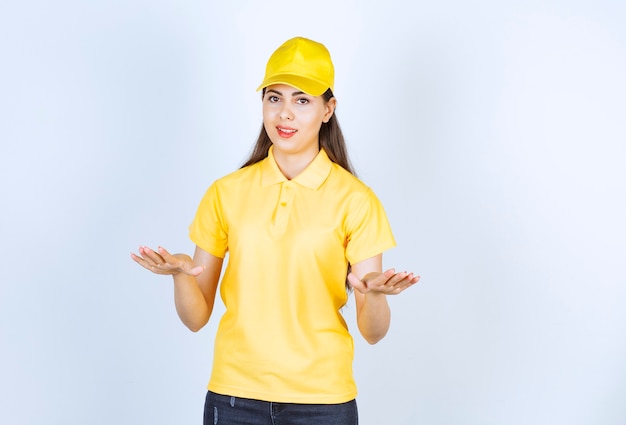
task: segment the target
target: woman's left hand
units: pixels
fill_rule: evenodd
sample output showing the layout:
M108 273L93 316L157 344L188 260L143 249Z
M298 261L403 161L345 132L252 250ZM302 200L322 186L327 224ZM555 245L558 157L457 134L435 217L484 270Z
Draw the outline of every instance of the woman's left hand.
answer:
M402 292L419 281L420 276L416 276L411 272L400 272L396 273L394 269L389 269L382 273L378 272L371 272L367 274L361 280L351 272L348 276L348 281L353 288L363 294L373 292L389 295L396 295Z

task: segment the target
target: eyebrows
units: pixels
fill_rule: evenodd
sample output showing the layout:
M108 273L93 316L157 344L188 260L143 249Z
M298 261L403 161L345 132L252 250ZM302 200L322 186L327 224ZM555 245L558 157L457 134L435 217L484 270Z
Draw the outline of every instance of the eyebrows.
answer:
M266 94L270 93L274 93L280 96L284 96L283 93L275 89L267 89L266 92ZM307 95L307 94L301 91L295 91L291 93L292 98L293 97L303 95Z

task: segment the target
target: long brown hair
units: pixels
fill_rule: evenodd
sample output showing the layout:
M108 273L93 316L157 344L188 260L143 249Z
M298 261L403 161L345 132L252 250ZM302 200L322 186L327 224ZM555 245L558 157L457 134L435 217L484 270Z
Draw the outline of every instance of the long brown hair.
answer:
M344 138L335 112L327 123L322 123L319 133L319 146L325 150L330 160L350 172L351 174L356 175L349 159ZM272 143L263 125L262 126L260 132L249 158L244 163L241 168L257 163L267 157L269 149ZM322 96L326 103L335 96L329 88ZM262 92L262 98L265 94L265 88Z

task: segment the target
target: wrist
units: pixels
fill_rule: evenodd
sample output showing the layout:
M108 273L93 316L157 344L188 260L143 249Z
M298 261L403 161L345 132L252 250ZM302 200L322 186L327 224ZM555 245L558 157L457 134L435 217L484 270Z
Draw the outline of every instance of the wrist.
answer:
M365 298L366 299L371 302L375 302L386 301L386 294L382 292L379 292L374 290L370 290L364 294Z

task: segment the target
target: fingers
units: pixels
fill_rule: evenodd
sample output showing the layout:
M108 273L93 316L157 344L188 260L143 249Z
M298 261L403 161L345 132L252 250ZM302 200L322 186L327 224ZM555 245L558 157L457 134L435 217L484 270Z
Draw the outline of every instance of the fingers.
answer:
M160 246L156 249L159 251L154 253L157 255L165 262L170 263L178 262L175 256L171 254L164 248Z
M192 259L187 254L170 254L164 247L158 247L156 251L142 245L139 249L139 256L131 252L131 258L140 265L156 274L173 275L180 273L184 273L195 277L200 275L205 270L205 266L195 266Z
M395 295L400 293L411 286L415 284L419 281L420 277L406 271L396 273L394 269L390 269L382 273L370 273L364 277L364 283L367 288L367 291L371 291L383 293L390 295Z
M142 246L139 249L139 255L131 254L131 258L141 266L157 274L173 274L178 267L178 261L162 247L158 248L159 252L154 251L148 247Z
M372 287L380 287L386 284L389 280L391 278L395 275L395 269L389 269L383 273L377 272L372 272L368 273L363 277L362 281L365 286L369 288Z
M139 252L141 256L148 265L153 266L159 266L168 263L161 254L149 248L144 246L139 248Z
M160 255L149 248L143 246L138 248L139 255L132 253L131 258L140 265L148 270L153 272L158 273L158 269L159 265L164 263L164 261Z
M147 260L155 265L157 265L162 264L166 262L162 256L157 252L147 247L140 247L139 250L140 254Z
M403 273L398 273L391 278L385 285L388 289L390 295L396 295L407 289L415 284L420 280L420 276L416 276L412 273L402 272Z

